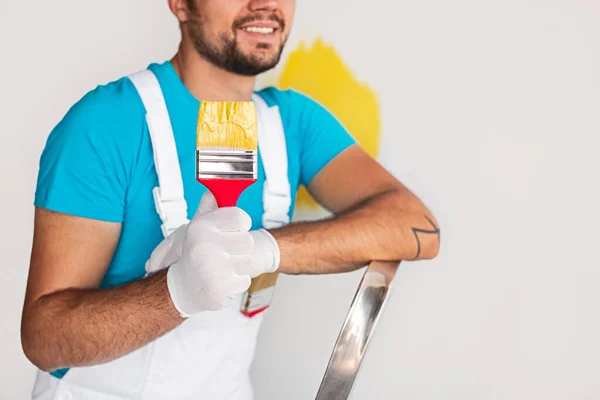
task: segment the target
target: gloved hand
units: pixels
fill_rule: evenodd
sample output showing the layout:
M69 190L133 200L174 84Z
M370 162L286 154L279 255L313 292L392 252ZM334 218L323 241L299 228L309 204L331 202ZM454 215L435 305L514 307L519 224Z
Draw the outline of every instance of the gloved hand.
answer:
M187 224L184 224L167 237L154 249L146 263L145 268L147 275L157 272L170 266L179 260L181 253L187 229ZM274 237L267 231L263 229L249 231L254 240L255 249L253 257L255 265L264 265L264 270L258 268L249 275L253 278L263 273L274 272L278 269L280 261L280 252L278 244Z
M168 267L178 261L181 255L183 243L185 238L185 234L187 229L187 223L178 228L161 242L159 244L153 251L149 259L145 263L146 276Z
M154 262L153 265L161 266L178 252L180 242L181 248L178 260L170 266L167 276L168 287L174 305L183 317L188 317L198 312L221 309L235 296L245 292L249 287L251 278L266 272L273 272L279 267L279 249L275 240L268 232L261 230L250 232L251 218L245 211L236 207L218 208L214 197L211 192L206 192L195 215L190 222L173 233L171 243L167 242L160 251L156 250L156 258L164 254L163 262Z

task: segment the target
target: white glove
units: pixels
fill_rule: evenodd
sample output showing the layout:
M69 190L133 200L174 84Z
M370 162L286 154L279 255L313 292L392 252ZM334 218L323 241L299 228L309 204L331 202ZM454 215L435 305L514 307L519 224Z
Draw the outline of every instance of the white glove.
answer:
M184 241L187 228L187 223L186 223L173 232L167 237L154 249L145 265L146 274L149 275L168 267L178 261L181 255L183 243Z
M254 241L255 250L253 257L253 266L258 266L250 272L251 279L263 273L274 272L278 269L280 261L280 252L277 241L269 232L263 229L250 231ZM146 261L145 268L147 275L157 272L170 266L178 261L181 256L183 244L187 229L187 223L180 227L162 241L152 252L150 258Z
M271 233L264 229L258 229L250 232L254 240L254 251L253 258L255 267L251 277L254 277L264 273L276 272L278 270L280 262L280 252L278 244L276 240Z
M211 192L206 192L194 217L185 227L179 259L169 269L167 276L168 287L174 305L184 318L203 311L214 311L225 307L232 298L246 291L250 284L251 278L266 272L274 272L279 266L279 250L276 242L268 232L262 230L249 232L252 222L250 216L240 208L234 207L218 208L214 197ZM180 236L177 231L172 234L173 241L165 252L165 258L171 257L172 251L178 251ZM154 265L163 266L165 262L158 262Z

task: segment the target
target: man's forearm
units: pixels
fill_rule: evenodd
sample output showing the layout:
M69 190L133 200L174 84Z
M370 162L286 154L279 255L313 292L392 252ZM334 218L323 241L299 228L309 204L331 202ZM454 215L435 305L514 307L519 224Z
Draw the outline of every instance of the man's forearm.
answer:
M166 269L151 277L136 281L119 288L104 290L88 290L70 289L41 297L25 311L24 320L29 322L23 327L22 334L23 346L27 355L34 364L47 371L63 368L98 364L118 358L141 347L151 341L178 326L183 320L172 304L167 286Z
M407 260L430 259L435 257L439 251L440 231L436 220L420 201L400 191L392 191L371 198L342 214L326 220L296 223L271 231L279 244L281 256L279 272L291 274L317 274L346 272L361 267L374 260L390 260L394 261Z

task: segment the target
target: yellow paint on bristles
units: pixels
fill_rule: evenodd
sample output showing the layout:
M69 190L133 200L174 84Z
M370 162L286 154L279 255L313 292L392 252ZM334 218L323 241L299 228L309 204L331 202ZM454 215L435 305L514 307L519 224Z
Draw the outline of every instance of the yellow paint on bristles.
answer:
M258 144L258 126L255 106L253 101L202 101L200 106L197 127L197 148L201 149L232 150L257 150Z

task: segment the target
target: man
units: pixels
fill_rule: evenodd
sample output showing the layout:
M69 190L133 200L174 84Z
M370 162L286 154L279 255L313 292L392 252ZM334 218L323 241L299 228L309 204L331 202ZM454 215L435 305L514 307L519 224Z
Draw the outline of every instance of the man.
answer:
M255 76L276 66L292 24L296 0L169 0L169 7L180 22L182 37L179 50L171 61L148 66L160 83L173 130L190 221L169 235L161 233L161 221L153 205L153 190L159 180L146 115L149 111L131 79L123 78L90 92L74 105L51 133L41 158L35 205L34 241L22 323L22 343L25 354L39 369L33 398L130 399L252 399L248 374L261 315L249 317L240 313L240 300L254 278L268 272L291 274L325 274L346 272L363 266L371 260L415 260L435 258L439 248L439 225L421 201L358 146L341 124L318 103L299 93L268 88L256 93L270 106L277 106L285 133L289 195L293 199L299 184L305 185L317 201L334 215L323 221L284 224L275 228L264 223L265 174L271 174L261 162L258 182L246 190L235 207L216 208L213 197L195 179L195 127L200 100L245 101L254 98ZM285 211L284 220L293 213L293 202Z

